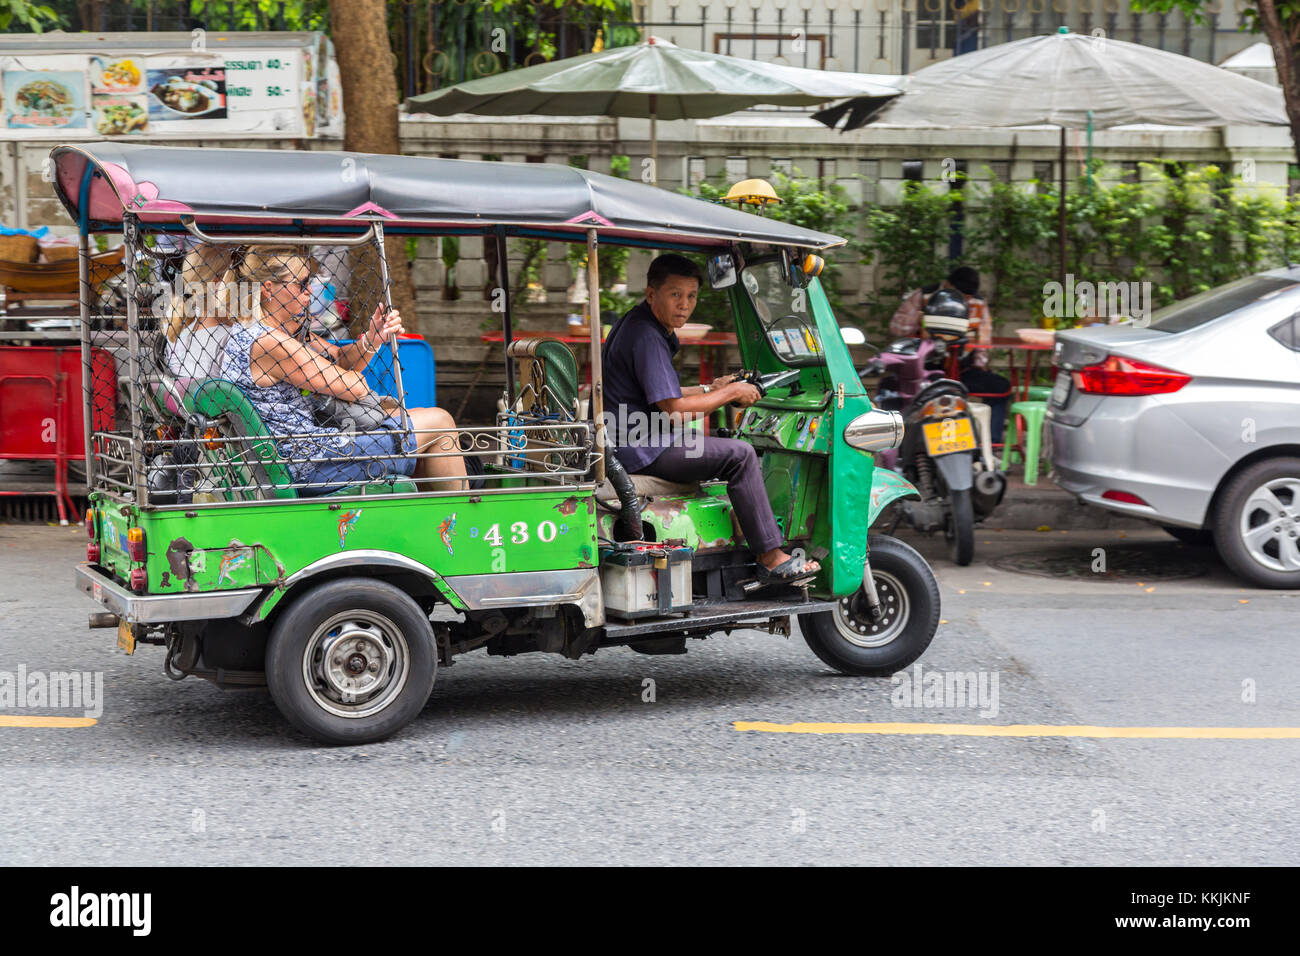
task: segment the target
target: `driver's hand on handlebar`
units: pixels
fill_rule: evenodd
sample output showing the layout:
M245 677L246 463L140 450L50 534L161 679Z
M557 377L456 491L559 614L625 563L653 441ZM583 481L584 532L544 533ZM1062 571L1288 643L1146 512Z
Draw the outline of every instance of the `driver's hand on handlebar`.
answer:
M741 377L735 373L725 375L715 379L709 383L711 388L716 389L730 384Z
M758 388L753 385L746 382L733 383L736 393L731 399L731 403L743 407L748 407L754 404L759 400L761 396Z

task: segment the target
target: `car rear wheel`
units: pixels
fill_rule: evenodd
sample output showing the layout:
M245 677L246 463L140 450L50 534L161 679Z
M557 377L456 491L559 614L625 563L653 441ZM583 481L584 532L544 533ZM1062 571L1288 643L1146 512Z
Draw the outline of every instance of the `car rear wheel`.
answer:
M1238 575L1256 585L1272 588L1300 588L1300 457L1277 457L1251 465L1233 478L1224 489L1214 522L1215 544L1225 563Z

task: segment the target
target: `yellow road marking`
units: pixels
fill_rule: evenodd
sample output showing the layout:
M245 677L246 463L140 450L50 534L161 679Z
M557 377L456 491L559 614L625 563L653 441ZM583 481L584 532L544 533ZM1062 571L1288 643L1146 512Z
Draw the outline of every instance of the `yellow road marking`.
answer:
M96 718L80 717L47 716L25 715L0 715L0 727L62 728L81 728L93 726L98 722Z
M1151 739L1300 739L1300 727L1111 727L1084 725L1001 725L938 723L803 723L781 724L758 721L735 721L732 725L736 731L749 732L812 734L940 735L998 737L1073 737Z

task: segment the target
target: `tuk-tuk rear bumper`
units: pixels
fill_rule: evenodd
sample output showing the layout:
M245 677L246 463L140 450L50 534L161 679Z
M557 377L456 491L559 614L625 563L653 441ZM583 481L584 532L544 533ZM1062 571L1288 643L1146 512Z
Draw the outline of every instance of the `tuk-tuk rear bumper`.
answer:
M78 589L92 598L126 622L144 624L227 618L236 617L244 613L263 592L257 588L235 590L167 595L142 595L134 593L92 565L82 563L75 568L75 581Z

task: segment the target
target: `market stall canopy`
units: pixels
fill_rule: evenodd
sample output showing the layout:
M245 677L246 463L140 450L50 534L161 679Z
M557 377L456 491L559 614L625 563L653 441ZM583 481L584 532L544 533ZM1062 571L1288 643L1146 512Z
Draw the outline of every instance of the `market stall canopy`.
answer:
M684 48L653 36L646 42L519 68L409 98L404 106L408 112L447 116L463 113L483 115L524 115L609 116L666 120L709 118L758 105L811 106L846 97L864 97L882 103L898 95L905 78L807 69Z
M115 143L58 146L52 151L57 195L75 221L84 214L91 229L119 223L128 211L147 223L179 223L184 216L206 225L291 226L298 221L357 227L374 218L388 223L438 227L484 234L501 225L509 235L565 236L596 228L602 242L650 241L706 247L740 241L822 249L843 245L844 239L631 181L565 166L472 161L390 155L313 151L187 148Z
M1289 125L1280 89L1185 56L1129 42L1064 32L1003 43L951 58L914 72L903 95L883 106L869 98L849 100L813 115L828 126L851 130L869 124L962 128L979 128L1036 125L1104 129L1135 123L1178 126Z

